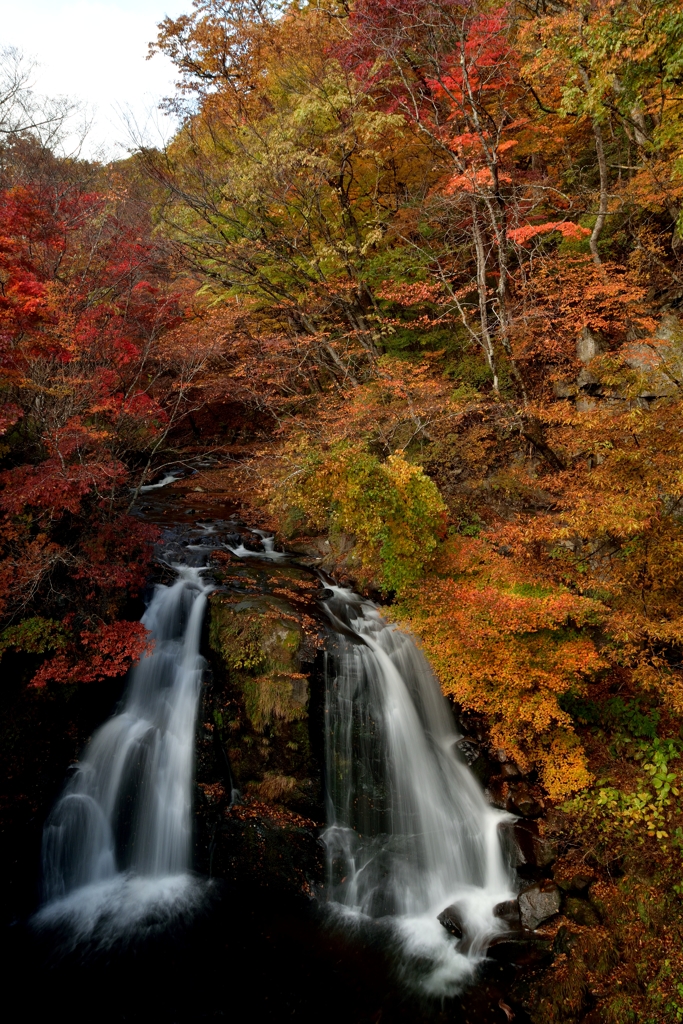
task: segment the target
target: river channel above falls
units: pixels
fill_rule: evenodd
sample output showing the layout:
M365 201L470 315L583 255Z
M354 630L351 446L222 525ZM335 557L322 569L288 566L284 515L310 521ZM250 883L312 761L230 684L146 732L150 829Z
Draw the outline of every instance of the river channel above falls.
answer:
M174 1022L228 1018L326 1020L335 1022L416 1021L504 1022L510 1011L505 999L516 968L484 959L488 940L505 928L492 909L513 895L513 880L497 832L503 815L486 804L483 792L454 747L457 736L450 709L411 638L387 627L371 604L317 576L312 559L277 552L266 532L245 527L230 506L197 509L188 494L160 489L144 494L140 512L165 530L158 554L159 580L149 594L144 621L156 639L156 649L137 669L70 774L43 832L43 893L38 913L14 915L6 964L33 963L36 982L25 994L27 1014L68 1011L109 1021L148 1020ZM458 943L436 919L448 904L457 904L465 933ZM244 647L240 662L226 644L236 638ZM236 699L235 678L244 684Z

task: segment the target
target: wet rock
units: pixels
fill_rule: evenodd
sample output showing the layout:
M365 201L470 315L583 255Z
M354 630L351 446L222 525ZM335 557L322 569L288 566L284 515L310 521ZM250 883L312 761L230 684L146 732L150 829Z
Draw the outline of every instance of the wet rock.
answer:
M505 821L499 824L498 828L501 845L507 861L514 868L520 868L526 864L525 858L522 850L515 836L515 828L516 822Z
M488 731L484 720L475 714L460 711L458 717L461 728L467 739L476 741L479 744L485 744L488 739Z
M457 743L457 747L466 762L468 766L472 766L477 759L481 756L481 747L475 742L468 739L460 739Z
M321 812L320 803L322 724L320 664L302 625L300 608L280 595L262 593L261 571L248 563L240 572L240 589L217 593L210 598L209 647L214 673L213 683L205 689L203 719L214 727L209 749L220 765L208 766L198 781L212 783L218 775L217 766L223 766L227 793L233 786L252 799L268 805L284 806L316 821ZM278 570L278 576L294 595L300 578L307 584L309 579L293 567ZM308 600L309 587L301 596Z
M487 951L487 957L496 961L506 963L514 963L520 966L542 966L547 964L554 958L551 940L533 934L517 933L509 933L497 936L492 939Z
M557 845L552 840L540 835L537 822L532 820L523 820L512 823L505 823L500 826L502 832L506 834L505 844L508 849L515 847L516 855L511 857L511 861L515 867L526 865L530 867L542 869L552 864L557 859Z
M509 783L503 777L497 776L490 779L485 792L488 799L491 804L499 809L508 810L507 806L509 797Z
M497 904L494 908L493 913L494 917L498 918L505 922L511 930L520 931L522 926L521 921L520 908L517 899L513 899Z
M589 927L593 927L599 924L600 920L595 910L588 901L579 897L568 897L565 902L564 913L566 917L577 924Z
M595 875L591 869L584 861L581 856L564 856L555 863L552 872L553 879L564 892L585 893L591 883L595 880Z
M530 886L519 894L518 899L522 924L526 929L535 930L541 924L559 912L561 903L561 895L559 887L553 882L547 880L543 880Z
M443 927L458 939L462 939L464 932L461 910L457 904L453 904L441 912L437 918Z
M515 763L511 761L509 761L501 765L501 773L504 778L516 778L520 777L520 773L519 769Z
M486 792L491 803L495 806L525 818L535 818L543 814L545 809L543 798L539 789L523 779L507 778L502 775L490 779Z
M225 879L236 885L249 884L276 891L308 894L325 879L324 848L318 837L318 824L291 812L276 809L254 802L248 802L244 805L236 805L225 811L214 831L210 853L210 868L213 876Z
M560 873L553 872L553 878L563 891L568 892L572 891L579 892L585 892L593 880L592 876L590 876L580 873L574 873L568 877L564 876Z
M545 805L539 790L524 780L510 784L509 789L506 809L523 817L533 818L542 815L545 809Z

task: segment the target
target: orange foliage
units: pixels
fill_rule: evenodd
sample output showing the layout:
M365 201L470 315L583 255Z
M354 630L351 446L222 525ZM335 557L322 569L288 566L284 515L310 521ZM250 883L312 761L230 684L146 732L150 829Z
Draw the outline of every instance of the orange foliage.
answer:
M582 692L605 664L587 627L597 626L606 611L599 602L573 594L562 587L545 588L528 585L528 575L495 551L486 540L458 538L449 541L428 580L403 601L398 611L420 638L445 690L462 708L484 714L491 725L493 743L511 755L525 772L535 766L548 793L556 800L589 784L591 777L569 715L558 705L558 698L571 689Z

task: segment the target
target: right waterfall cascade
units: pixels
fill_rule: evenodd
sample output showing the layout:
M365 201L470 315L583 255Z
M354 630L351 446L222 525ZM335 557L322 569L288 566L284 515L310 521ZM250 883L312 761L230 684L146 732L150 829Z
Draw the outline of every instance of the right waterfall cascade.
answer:
M498 825L511 817L489 805L475 777L457 751L458 738L448 704L422 653L407 634L385 622L374 605L348 590L333 586L324 606L336 635L334 649L327 656L325 708L327 828L323 835L327 853L330 900L343 916L358 923L389 919L408 959L420 960L419 986L435 995L456 992L471 976L492 937L506 930L506 924L493 914L495 906L514 897L512 873L502 849ZM438 914L454 904L463 927L463 937L457 942L439 923Z

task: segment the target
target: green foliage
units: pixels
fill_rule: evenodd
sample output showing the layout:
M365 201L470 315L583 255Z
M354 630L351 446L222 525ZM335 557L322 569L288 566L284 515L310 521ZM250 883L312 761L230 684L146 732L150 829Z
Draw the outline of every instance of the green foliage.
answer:
M277 720L289 723L306 716L306 702L296 696L293 685L294 681L302 677L296 670L296 656L300 646L301 639L298 627L293 625L290 614L282 613L265 598L238 602L236 605L223 601L212 602L209 637L211 647L219 656L232 680L239 687L248 717L255 731L261 734ZM221 715L221 721L216 723L221 729L223 720Z
M583 724L629 733L633 736L652 739L656 737L657 726L660 718L660 713L656 708L645 711L641 709L641 702L639 698L627 701L620 697L610 698L601 704L588 700L570 692L560 698L561 706L578 721Z
M621 758L629 756L640 765L641 774L636 786L628 792L614 785L600 786L580 794L565 805L565 809L581 818L580 827L589 831L593 829L606 845L618 838L622 843L628 837L643 842L646 835L657 840L665 846L670 845L672 813L676 813L677 807L673 805L671 797L679 798L678 773L669 769L671 763L677 760L683 747L680 740L655 738L651 740L638 740L621 748Z
M512 585L509 589L512 594L523 597L542 598L550 596L554 593L553 588L537 584L527 583L520 583ZM561 639L569 639L569 637L564 637Z
M265 665L265 655L261 647L261 631L259 618L247 615L232 613L231 609L226 611L222 606L213 605L210 626L210 645L220 655L228 671L257 671Z
M289 452L288 472L275 497L275 506L284 513L293 507L300 521L305 521L308 529L350 534L356 539L355 557L362 575L368 581L374 578L384 591L400 593L420 578L431 559L444 532L446 508L436 486L420 468L407 462L402 453L391 456L384 462L369 453L365 444L334 444L328 451L312 450L307 443Z
M436 329L412 328L408 322L405 326L397 327L382 338L383 348L386 353L392 355L399 353L411 353L423 351L450 350L460 347L458 340L453 331L448 329Z
M68 634L62 623L39 616L34 616L14 625L6 627L0 634L0 659L5 651L10 648L20 652L31 654L43 654L49 651L63 650L66 646L68 641Z
M448 536L459 535L477 538L485 527L485 523L477 513L469 508L466 508L461 511L456 523L452 524L448 529Z

